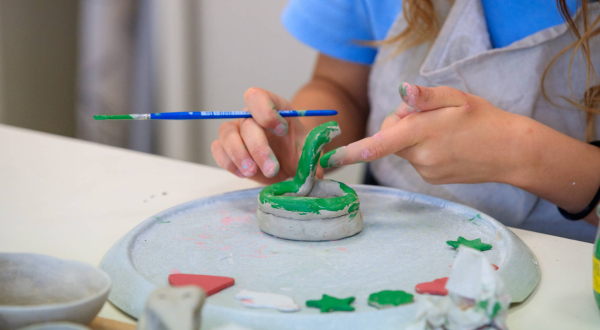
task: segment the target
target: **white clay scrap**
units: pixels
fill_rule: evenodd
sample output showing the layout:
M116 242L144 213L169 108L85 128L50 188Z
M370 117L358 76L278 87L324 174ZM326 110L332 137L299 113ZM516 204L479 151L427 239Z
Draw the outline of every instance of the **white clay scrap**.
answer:
M295 312L300 310L299 305L295 304L294 300L287 296L280 294L257 292L243 290L235 296L236 299L241 300L242 306L250 308L256 308L275 309L284 312Z

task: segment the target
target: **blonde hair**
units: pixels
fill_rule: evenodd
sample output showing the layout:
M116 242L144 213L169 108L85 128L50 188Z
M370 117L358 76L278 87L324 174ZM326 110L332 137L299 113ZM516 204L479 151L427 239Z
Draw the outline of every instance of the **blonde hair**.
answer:
M586 139L588 142L594 137L595 116L600 113L600 85L591 86L592 76L596 76L591 59L589 40L600 33L600 28L596 28L600 20L600 16L595 18L590 24L588 17L588 4L586 0L578 0L578 7L581 7L583 22L583 28L581 32L571 17L566 0L557 0L557 6L562 17L575 37L575 41L556 55L548 64L542 76L542 92L544 96L551 104L556 105L546 94L544 81L551 66L558 58L573 49L571 56L568 73L568 81L571 92L571 99L564 98L570 103L586 113ZM378 46L396 44L396 50L392 57L410 48L426 42L434 42L440 29L440 23L437 18L432 0L403 0L403 15L407 23L407 28L399 34L382 41L373 42L372 44ZM570 74L572 63L578 50L583 52L587 68L587 88L580 102L572 90Z

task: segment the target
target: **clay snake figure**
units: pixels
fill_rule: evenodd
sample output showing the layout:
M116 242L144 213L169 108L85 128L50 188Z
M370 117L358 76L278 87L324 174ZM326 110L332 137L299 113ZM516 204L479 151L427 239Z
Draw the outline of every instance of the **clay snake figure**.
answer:
M359 208L360 204L358 196L354 190L343 183L331 180L318 180L315 176L321 152L324 146L341 133L339 126L334 120L315 127L307 136L299 161L296 175L292 180L280 182L266 187L259 193L257 214L261 230L274 236L295 240L305 240L314 241L339 239L356 234L362 230L362 216Z

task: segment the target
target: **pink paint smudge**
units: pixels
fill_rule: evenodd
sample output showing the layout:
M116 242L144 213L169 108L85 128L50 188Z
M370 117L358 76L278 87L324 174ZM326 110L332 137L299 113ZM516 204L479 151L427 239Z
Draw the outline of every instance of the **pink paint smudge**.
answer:
M348 249L346 248L334 248L337 250L344 252L348 252Z
M206 239L210 239L211 238L210 234L203 234L199 236L201 237L200 238Z
M174 268L168 272L171 274L178 274L182 273L177 269L179 268Z
M219 211L220 214L224 215L228 215L228 211Z
M220 220L220 221L223 225L227 226L233 222L234 220L233 218L229 217L225 217Z
M360 154L362 158L366 160L369 157L373 155L368 149L363 149L365 150L362 150Z
M230 246L226 246L221 248L219 249L221 250L230 250Z
M195 241L195 239L194 238L182 237L174 237L173 240L180 240Z
M259 254L262 254L262 250L268 246L266 245L261 246L256 252Z
M196 242L193 244L200 245L206 245L206 243L202 242Z
M376 141L382 141L384 139L384 135L380 132L376 133L373 137Z

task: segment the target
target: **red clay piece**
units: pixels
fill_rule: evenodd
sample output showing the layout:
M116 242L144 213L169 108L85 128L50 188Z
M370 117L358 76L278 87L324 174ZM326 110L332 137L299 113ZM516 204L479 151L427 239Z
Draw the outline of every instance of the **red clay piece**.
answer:
M439 279L435 279L434 281L421 283L416 285L415 291L420 294L430 294L435 295L446 296L449 292L444 288L448 280L448 277L444 277Z
M181 286L192 285L197 286L204 290L207 296L210 296L224 289L234 285L235 281L233 278L227 277L206 275L188 274L170 274L168 278L169 284L176 287Z
M495 268L493 269L497 270L500 268L496 265L494 264L490 264Z

